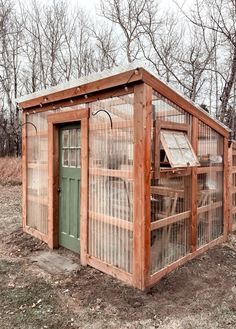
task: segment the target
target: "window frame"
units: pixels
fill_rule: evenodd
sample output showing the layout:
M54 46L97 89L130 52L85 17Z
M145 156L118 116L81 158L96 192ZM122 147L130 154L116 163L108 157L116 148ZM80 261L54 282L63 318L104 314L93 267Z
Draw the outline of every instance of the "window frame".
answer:
M176 171L179 172L181 171L183 175L187 174L186 172L190 169L194 167L200 166L200 163L195 166L186 166L188 165L183 166L166 168L164 167L160 168L160 154L161 134L161 130L165 130L172 131L181 132L185 133L188 139L188 141L191 147L191 149L197 160L198 161L197 155L196 154L192 146L191 141L190 134L191 136L191 125L186 124L182 123L177 123L159 120L157 118L154 122L153 132L154 134L153 138L154 142L154 160L153 162L154 166L153 171L153 175L152 175L154 179L160 179L161 173L162 172L172 172Z

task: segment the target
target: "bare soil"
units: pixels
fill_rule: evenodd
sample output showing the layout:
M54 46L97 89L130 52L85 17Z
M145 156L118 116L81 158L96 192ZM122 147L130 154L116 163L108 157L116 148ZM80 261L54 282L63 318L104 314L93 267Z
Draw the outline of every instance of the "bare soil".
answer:
M236 236L231 236L228 243L214 248L200 257L188 263L170 274L160 281L156 286L145 293L132 288L90 267L85 268L81 266L76 272L60 275L52 275L38 268L29 258L34 253L48 248L45 244L23 233L20 228L21 212L21 194L19 186L0 186L0 328L8 329L69 328L124 328L197 329L236 328ZM78 256L62 248L58 252L79 263Z

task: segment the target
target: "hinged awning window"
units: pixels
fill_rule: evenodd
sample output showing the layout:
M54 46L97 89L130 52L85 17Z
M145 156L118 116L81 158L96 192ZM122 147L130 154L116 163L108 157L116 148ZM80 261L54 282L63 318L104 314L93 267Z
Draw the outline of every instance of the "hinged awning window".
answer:
M191 167L200 165L196 155L193 149L186 133L185 132L177 131L165 130L161 130L160 135L161 142L164 149L167 157L172 168L176 168L183 167Z

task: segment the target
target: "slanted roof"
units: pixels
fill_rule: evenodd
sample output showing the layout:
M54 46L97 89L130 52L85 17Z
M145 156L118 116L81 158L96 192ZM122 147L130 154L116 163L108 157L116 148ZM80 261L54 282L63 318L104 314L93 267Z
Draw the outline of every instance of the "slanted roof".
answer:
M101 91L120 86L128 86L135 83L135 82L142 81L151 86L162 95L192 115L197 117L204 122L223 135L228 137L229 128L213 117L190 99L161 80L155 73L151 73L149 69L145 68L146 65L138 66L136 62L127 66L117 67L113 69L95 73L88 76L77 79L74 79L68 82L59 84L59 85L26 95L16 99L16 102L21 109L30 111L40 106L42 108L51 104L58 105L60 101L72 100L77 98L80 96Z

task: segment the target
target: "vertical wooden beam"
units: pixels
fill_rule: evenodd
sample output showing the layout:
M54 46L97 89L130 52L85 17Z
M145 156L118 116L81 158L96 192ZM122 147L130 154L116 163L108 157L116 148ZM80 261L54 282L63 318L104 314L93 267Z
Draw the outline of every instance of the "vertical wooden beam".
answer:
M134 87L134 225L133 262L133 282L135 287L144 290L149 280L150 254L150 218L151 214L150 203L150 181L151 159L151 129L152 107L152 88L145 84L139 84Z
M228 149L228 168L229 172L228 189L228 203L229 221L229 232L232 232L233 227L232 226L232 189L233 185L232 178L232 157L233 143L231 143Z
M229 175L228 156L228 138L224 137L223 155L224 157L224 175L223 180L224 178L223 189L224 187L223 196L223 215L224 227L223 231L224 239L226 242L229 229L229 189L228 191L229 183Z
M87 265L88 243L88 190L89 192L88 183L89 185L88 176L88 137L89 139L88 132L88 117L81 120L81 203L80 226L80 258L81 264L85 266Z
M48 182L48 238L49 236L48 244L50 248L57 248L59 243L58 230L59 206L58 194L59 180L59 137L58 130L57 126L52 123L53 122L48 122Z
M192 252L196 251L197 247L197 167L193 167L192 169L191 178L191 252ZM198 135L199 123L198 118L194 117L193 116L192 123L192 146L195 153L198 154Z
M27 125L25 124L27 120L27 116L25 112L23 112L22 117L22 125L23 123L22 130L22 224L23 230L25 230L27 223L27 175Z

